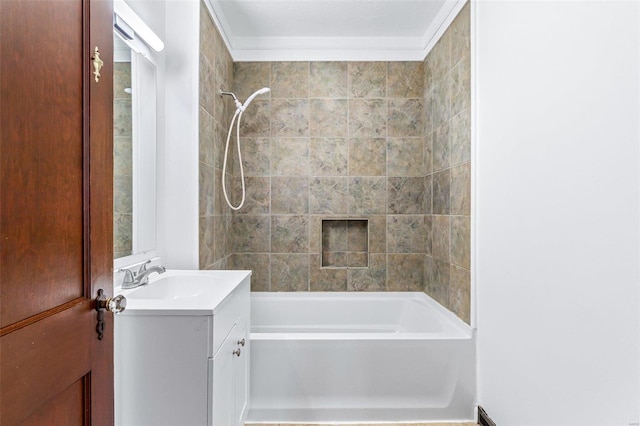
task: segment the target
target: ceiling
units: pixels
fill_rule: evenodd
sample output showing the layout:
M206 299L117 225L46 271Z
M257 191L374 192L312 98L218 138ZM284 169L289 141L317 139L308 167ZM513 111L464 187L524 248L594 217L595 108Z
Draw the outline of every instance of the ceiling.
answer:
M422 60L462 7L467 0L207 0L209 9L235 61L339 60Z

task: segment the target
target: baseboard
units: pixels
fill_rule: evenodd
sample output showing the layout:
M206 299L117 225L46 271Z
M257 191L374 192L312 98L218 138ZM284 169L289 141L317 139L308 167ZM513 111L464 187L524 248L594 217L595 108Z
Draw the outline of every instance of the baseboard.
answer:
M482 426L496 426L496 424L488 415L484 409L480 406L478 406L478 424Z

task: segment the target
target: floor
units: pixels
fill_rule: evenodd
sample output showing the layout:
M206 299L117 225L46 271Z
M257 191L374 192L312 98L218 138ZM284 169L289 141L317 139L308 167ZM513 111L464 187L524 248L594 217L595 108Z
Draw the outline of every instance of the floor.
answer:
M371 424L346 424L342 425L338 424L298 424L295 425L291 424L283 424L279 425L275 424L246 424L246 426L477 426L475 422L455 423L446 422L444 423L397 423L389 424L391 423Z

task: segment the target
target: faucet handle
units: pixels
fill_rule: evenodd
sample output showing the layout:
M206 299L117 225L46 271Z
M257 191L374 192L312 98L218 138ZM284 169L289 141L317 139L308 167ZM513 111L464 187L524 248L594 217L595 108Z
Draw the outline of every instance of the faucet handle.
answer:
M136 275L138 275L145 271L147 268L147 264L151 263L151 260L149 259L140 265L139 269Z
M122 283L122 285L129 284L131 284L135 282L134 274L131 270L124 268L119 270L124 273L124 277Z

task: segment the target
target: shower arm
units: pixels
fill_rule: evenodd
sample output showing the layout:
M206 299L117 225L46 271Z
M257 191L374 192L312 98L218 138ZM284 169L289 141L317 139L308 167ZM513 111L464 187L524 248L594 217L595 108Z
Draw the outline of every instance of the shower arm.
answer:
M221 97L224 96L231 96L233 99L237 108L241 111L245 110L242 104L233 92L224 91L223 89L219 89L219 93Z
M251 95L245 100L244 104L241 103L233 92L229 92L222 90L224 89L219 89L219 93L221 97L224 96L232 96L238 111L243 112L249 105L253 100L253 99L259 95L266 94L264 93L270 92L270 88L265 87L258 90Z

